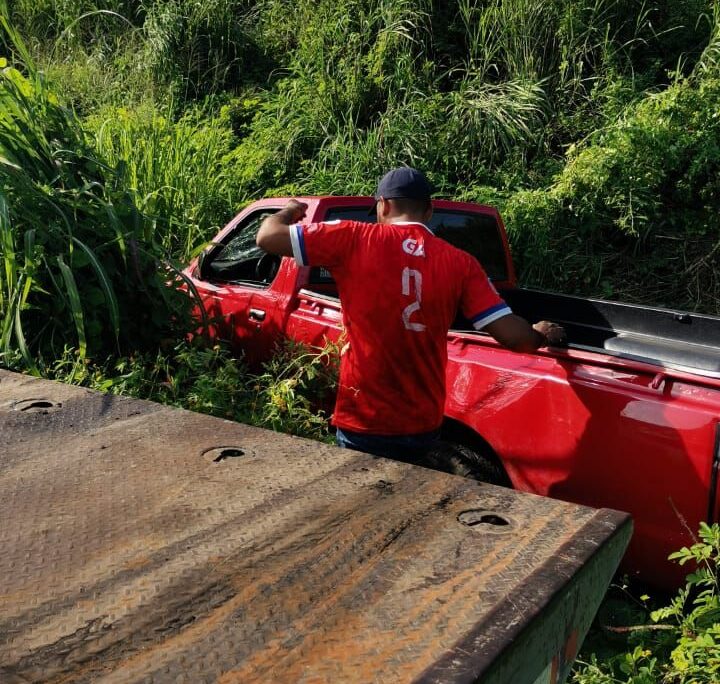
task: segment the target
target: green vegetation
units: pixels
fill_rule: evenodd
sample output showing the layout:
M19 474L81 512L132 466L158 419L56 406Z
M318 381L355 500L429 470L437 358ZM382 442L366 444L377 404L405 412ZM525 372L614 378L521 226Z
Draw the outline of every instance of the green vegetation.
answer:
M696 568L687 576L687 584L668 604L653 610L643 604L649 602L649 597L643 596L633 604L626 602L616 602L616 611L622 614L622 619L633 621L631 626L611 626L607 631L618 640L613 643L606 636L604 645L597 635L584 648L604 648L607 653L602 660L593 653L586 662L582 655L570 680L575 684L712 684L720 680L720 586L717 573L720 568L720 525L709 526L703 523L700 528L698 542L689 548L684 548L669 557L682 565L689 563ZM599 613L607 618L610 600L606 600L606 610Z
M43 369L44 377L109 393L136 397L323 441L331 441L326 409L332 406L337 381L338 349L331 343L321 349L309 349L289 341L258 371L251 371L220 344L209 345L200 337L191 342L181 342L169 349L106 360L103 364L80 358L76 352L67 348L58 359Z
M711 0L255 0L0 0L0 364L111 392L129 394L327 440L327 424L318 408L332 391L334 352L285 349L261 370L251 372L221 347L186 340L190 304L178 271L243 204L265 195L370 192L385 169L405 162L426 170L442 196L493 203L504 213L522 282L560 291L720 313L720 2ZM701 561L684 594L653 613L643 600L627 617L637 628L620 635L598 631L587 647L600 655L575 669L575 684L712 682L720 679L717 571L719 531L703 527L699 544L677 557Z
M174 276L170 261L161 262L153 222L139 210L124 182L122 162L112 166L98 151L77 117L59 102L39 71L35 71L22 39L5 23L0 43L9 53L21 57L26 76L3 59L0 74L0 230L2 273L0 280L0 352L8 359L19 352L30 369L45 356L56 357L69 342L78 348L80 356L149 347L171 332L172 325L181 325L187 298L165 285Z
M367 193L388 166L408 162L427 170L442 195L498 203L504 212L523 281L541 287L717 313L720 309L718 266L718 117L720 25L716 1L654 2L607 0L459 0L455 3L400 0L322 0L318 1L180 0L17 0L3 12L27 46L26 52L6 36L4 53L38 91L32 98L56 99L54 107L73 109L69 127L100 163L99 186L126 193L162 255L184 261L241 205L262 195L329 192ZM78 183L96 182L92 174Z
M0 341L3 355L22 354L28 367L70 345L94 357L156 346L161 338L176 338L185 321L181 302L163 286L179 264L185 263L242 204L263 195L303 193L367 193L388 166L408 162L427 170L442 195L496 203L504 212L522 281L545 288L720 313L719 248L720 10L716 1L654 2L607 0L459 0L455 3L400 0L209 0L43 0L2 2L0 101L0 227L4 276L0 284Z

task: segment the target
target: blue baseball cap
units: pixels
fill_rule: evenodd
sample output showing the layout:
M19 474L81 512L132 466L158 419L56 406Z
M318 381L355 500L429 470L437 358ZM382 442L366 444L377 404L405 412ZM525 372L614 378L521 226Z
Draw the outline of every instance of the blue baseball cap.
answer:
M402 198L424 200L429 200L433 191L429 182L423 173L411 167L400 167L387 172L379 182L374 196L376 201L381 198L388 199L398 199Z

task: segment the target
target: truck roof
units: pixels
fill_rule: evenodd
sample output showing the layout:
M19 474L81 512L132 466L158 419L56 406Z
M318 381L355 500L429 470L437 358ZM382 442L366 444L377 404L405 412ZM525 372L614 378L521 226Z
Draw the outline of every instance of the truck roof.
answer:
M299 196L267 197L252 203L258 206L274 204L294 199L308 203L326 204L331 203L338 206L349 205L371 206L376 200L371 196L331 195L322 195L318 196ZM495 207L479 203L436 198L432 199L433 206L438 208L477 211L499 215L498 211Z

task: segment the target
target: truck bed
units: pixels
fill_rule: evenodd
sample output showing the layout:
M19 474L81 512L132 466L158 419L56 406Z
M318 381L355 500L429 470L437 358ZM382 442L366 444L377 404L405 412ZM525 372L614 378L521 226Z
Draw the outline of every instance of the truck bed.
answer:
M549 320L563 325L568 332L568 347L598 352L720 379L720 317L610 301L579 297L523 288L500 290L500 293L515 313L532 322ZM336 287L327 275L328 282L317 282L308 286L307 291L337 301ZM470 323L459 315L452 329L472 331Z
M720 318L716 317L666 309L551 293L537 290L519 288L500 292L515 313L531 321L550 320L561 324L566 328L570 347L602 352L680 370L693 372L712 377L720 377Z

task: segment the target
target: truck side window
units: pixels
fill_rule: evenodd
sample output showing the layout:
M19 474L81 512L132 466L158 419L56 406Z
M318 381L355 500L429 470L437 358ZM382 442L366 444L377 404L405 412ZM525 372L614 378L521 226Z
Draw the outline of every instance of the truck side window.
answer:
M255 240L260 224L265 217L278 210L265 208L252 213L243 219L232 231L222 243L211 250L205 259L202 268L202 275L209 280L219 282L239 282L269 285L276 275L280 262L280 258L266 253L256 245Z

